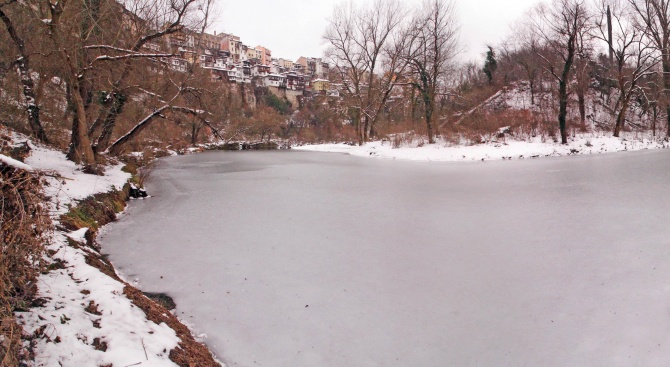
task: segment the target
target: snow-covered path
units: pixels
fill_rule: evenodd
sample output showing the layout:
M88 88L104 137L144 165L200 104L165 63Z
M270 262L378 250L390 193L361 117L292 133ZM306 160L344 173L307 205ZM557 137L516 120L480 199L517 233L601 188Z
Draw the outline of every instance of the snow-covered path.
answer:
M149 291L168 291L176 300L180 316L208 335L207 343L231 366L657 366L670 365L670 230L667 225L667 210L670 206L670 151L656 151L465 164L362 159L345 155L304 152L208 153L167 159L154 173L149 187L154 199L136 202L102 240L115 264Z

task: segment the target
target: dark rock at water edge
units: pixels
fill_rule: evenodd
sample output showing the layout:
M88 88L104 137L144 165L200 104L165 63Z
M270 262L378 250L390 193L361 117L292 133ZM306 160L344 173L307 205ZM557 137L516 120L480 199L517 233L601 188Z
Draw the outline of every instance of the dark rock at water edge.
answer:
M166 294L165 293L143 292L142 292L146 297L150 299L169 310L172 310L176 308L176 304L172 298Z

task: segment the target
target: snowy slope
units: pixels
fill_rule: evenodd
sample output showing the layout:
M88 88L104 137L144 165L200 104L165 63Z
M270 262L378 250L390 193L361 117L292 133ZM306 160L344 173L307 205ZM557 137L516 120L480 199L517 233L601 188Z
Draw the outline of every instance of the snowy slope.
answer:
M533 158L549 156L561 156L581 154L595 154L624 151L665 148L670 147L670 143L664 139L652 136L648 129L650 125L647 114L643 114L639 106L632 104L627 115L627 125L632 131L623 132L621 138L612 137L613 118L608 107L616 102L616 96L612 95L608 97L590 89L586 96L586 116L585 127L589 133L576 133L570 130L567 146L554 142L551 137L538 135L533 138L523 133L516 135L507 129L509 123L503 120L497 125L502 127L497 134L488 134L480 139L486 143L470 144L468 139L461 137L461 144L453 144L443 139L438 139L435 145L424 144L428 140L420 137L395 149L389 141L376 141L367 143L361 146L353 146L345 144L324 144L295 146L291 149L302 150L345 153L358 156L420 161L472 161ZM474 108L464 113L455 122L456 126L464 122L465 117L477 112L499 112L507 110L527 110L541 113L549 121L556 119L556 101L550 92L535 92L535 104L531 103L530 88L524 82L517 85L503 88ZM576 98L573 93L570 101L568 118L574 123L579 120L578 110Z
M53 270L39 277L37 298L45 304L15 315L25 332L34 337L35 366L127 366L131 365L176 366L169 358L169 353L180 340L174 330L164 323L158 324L148 320L143 311L133 304L123 293L125 284L106 275L86 262L87 255L100 256L92 249L83 245L86 228L69 233L54 231L46 248L54 262ZM50 199L51 212L54 221L78 200L100 192L106 192L114 187L121 188L131 176L121 171L121 165L108 166L104 176L84 174L75 164L67 160L62 153L31 144L31 155L25 162L32 168L47 174L48 185L45 189ZM68 236L70 241L80 242L83 246L72 246L68 244ZM15 141L27 139L14 134Z

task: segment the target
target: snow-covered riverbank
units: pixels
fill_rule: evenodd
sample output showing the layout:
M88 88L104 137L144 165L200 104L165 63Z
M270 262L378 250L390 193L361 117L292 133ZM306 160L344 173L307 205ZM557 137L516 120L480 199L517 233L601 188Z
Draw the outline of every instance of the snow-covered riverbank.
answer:
M131 176L122 169L122 164L113 164L106 167L104 176L84 174L80 167L67 160L63 153L27 142L25 136L13 135L16 144L29 144L30 154L22 168L43 173L50 214L56 229L50 235L46 247L49 270L40 275L37 281L36 307L15 314L26 335L26 346L34 352L34 366L121 366L140 365L163 366L192 365L216 365L211 363L194 362L187 351L194 343L189 331L166 310L159 307L120 278L91 243L85 227L75 231L67 231L59 222L61 215L65 214L81 200L94 195L122 189Z
M584 154L596 154L625 151L666 148L670 147L670 143L661 139L653 139L649 137L631 133L620 138L598 134L586 134L571 138L568 144L564 145L550 141L543 141L539 137L529 141L521 141L510 138L502 139L498 141L472 145L449 145L443 141L439 141L435 144L420 144L416 142L407 146L394 148L390 141L374 141L361 146L344 144L324 144L295 146L291 149L314 151L346 153L356 156L417 161L472 161L535 158L549 156L562 156Z

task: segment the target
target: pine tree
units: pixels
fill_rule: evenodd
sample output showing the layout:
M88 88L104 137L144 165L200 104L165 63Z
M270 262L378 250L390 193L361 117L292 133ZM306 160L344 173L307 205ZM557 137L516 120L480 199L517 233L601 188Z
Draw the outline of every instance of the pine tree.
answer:
M495 52L491 46L487 46L488 50L486 54L486 59L483 70L488 79L489 84L492 84L493 80L494 74L497 68L497 61L495 58Z

